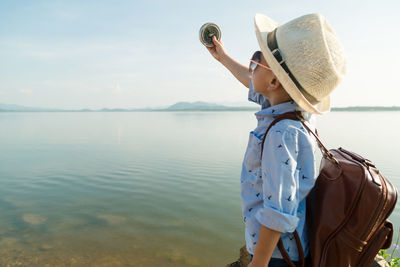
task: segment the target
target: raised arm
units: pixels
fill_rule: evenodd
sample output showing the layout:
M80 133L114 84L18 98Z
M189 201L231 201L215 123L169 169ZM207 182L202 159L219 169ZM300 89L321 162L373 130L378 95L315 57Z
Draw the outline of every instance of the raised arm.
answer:
M225 49L224 48L222 40L218 41L214 35L213 40L214 46L212 47L206 47L212 56L226 67L234 76L234 77L246 87L249 88L251 76L251 74L246 66L241 64L228 55Z

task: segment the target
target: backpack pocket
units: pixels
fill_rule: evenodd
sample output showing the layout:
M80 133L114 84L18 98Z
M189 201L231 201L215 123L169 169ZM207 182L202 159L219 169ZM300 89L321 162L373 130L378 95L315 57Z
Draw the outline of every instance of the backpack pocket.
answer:
M341 232L338 234L337 238L342 242L348 246L350 248L359 252L362 252L363 249L367 243L366 241L360 239L353 234L345 228L343 228Z
M360 239L344 227L330 240L325 252L324 259L323 257L321 266L360 266L357 263L362 252L367 243L366 241Z
M385 227L390 229L390 233L389 233L385 242L382 246L381 249L386 249L390 248L392 241L394 231L393 228L393 224L390 222L392 221L386 220L384 226Z
M381 228L377 230L374 234L370 239L362 254L361 258L357 266L370 266L374 260L375 257L378 253L380 249L385 249L390 248L392 242L393 232L393 224L388 220L386 220Z

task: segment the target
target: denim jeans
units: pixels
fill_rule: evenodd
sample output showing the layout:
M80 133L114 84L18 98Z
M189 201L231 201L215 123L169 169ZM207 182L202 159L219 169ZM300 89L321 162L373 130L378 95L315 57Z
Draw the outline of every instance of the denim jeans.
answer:
M268 267L290 267L290 265L283 260L284 259L278 258L271 258L269 262ZM252 260L253 256L254 255L250 254L251 258L250 259L250 263ZM298 263L297 261L293 261L294 264L296 265Z

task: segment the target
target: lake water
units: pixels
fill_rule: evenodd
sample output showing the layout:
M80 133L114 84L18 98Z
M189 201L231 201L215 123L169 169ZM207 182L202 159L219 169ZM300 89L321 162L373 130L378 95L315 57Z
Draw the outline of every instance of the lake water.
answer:
M239 258L239 248L244 244L244 226L241 214L240 183L241 164L247 144L249 132L256 127L255 111L235 111L231 112L110 112L78 113L6 112L0 113L0 265L53 266L223 266ZM362 155L374 162L381 172L400 189L399 130L400 112L332 112L317 118L317 128L323 142L329 148L343 147ZM398 205L389 219L395 224L395 242L400 224L400 213Z

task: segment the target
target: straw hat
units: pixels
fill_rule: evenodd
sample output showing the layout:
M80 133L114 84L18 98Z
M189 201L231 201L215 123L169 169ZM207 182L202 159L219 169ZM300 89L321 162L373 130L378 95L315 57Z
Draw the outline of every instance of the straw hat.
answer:
M282 25L279 24L263 14L256 14L254 19L255 25L255 30L259 45L264 56L267 62L278 79L286 91L299 106L310 113L323 114L330 111L330 94L342 80L346 73L346 60L343 48L335 33L328 23L324 16L318 13L314 13L301 16Z

